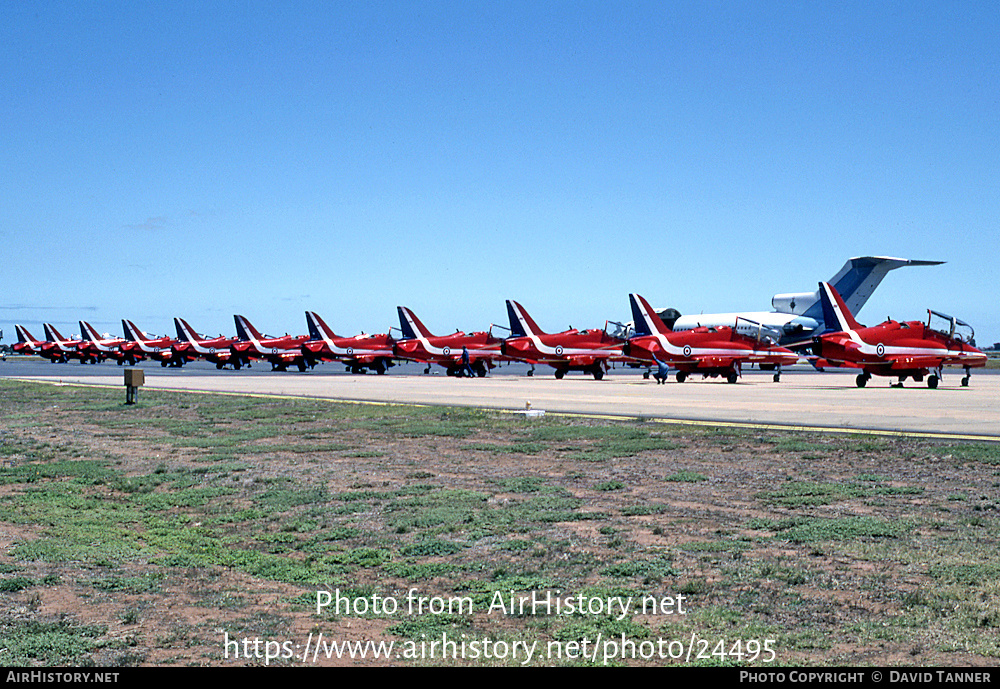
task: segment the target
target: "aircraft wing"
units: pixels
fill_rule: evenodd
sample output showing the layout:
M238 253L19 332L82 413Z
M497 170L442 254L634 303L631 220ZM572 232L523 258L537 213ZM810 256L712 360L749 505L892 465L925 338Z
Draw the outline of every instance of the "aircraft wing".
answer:
M353 360L361 364L370 364L379 359L389 358L393 358L393 354L391 351L387 352L370 351L364 354L355 354Z
M904 356L900 357L893 357L887 362L889 366L890 370L906 370L920 368L934 369L940 367L945 361L944 357L912 356Z
M596 361L606 360L606 357L600 357L588 354L586 355L572 355L564 357L563 360L564 361L572 366L592 366Z
M735 361L747 358L735 356L731 357L711 356L705 357L697 357L694 362L697 368L714 369L731 366Z
M633 358L624 356L621 351L611 350L598 350L586 353L565 355L558 361L563 361L575 366L589 366L599 362L611 362L609 361L622 362L633 361Z

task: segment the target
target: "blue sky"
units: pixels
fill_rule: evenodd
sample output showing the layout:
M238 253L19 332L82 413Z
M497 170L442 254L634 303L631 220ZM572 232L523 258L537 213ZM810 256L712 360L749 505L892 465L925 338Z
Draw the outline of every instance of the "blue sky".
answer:
M947 261L941 266L891 272L860 315L862 322L923 318L929 306L970 321L981 345L1000 340L996 279L1000 239L1000 7L996 2L753 2L21 2L5 2L0 30L0 181L0 241L3 248L0 325L9 344L17 322L38 330L45 320L76 333L79 318L118 334L123 317L152 333L172 332L172 317L183 316L200 332L232 334L234 312L271 334L305 332L304 310L316 310L339 333L383 332L397 323L395 305L408 305L435 333L506 323L505 298L517 299L547 330L604 325L605 318L627 319L629 291L685 313L768 309L774 293L812 290L853 255L880 255Z

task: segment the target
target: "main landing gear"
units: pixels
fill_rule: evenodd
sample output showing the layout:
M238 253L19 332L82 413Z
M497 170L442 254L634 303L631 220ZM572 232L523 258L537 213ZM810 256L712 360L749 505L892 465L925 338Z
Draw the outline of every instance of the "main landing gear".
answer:
M600 363L594 363L593 365L583 370L588 373L592 374L595 380L602 380L606 372ZM556 379L562 379L569 370L565 368L558 368L553 372ZM530 371L528 375L532 375Z
M730 369L725 375L727 382L734 385L738 380L741 374L735 369ZM679 383L683 383L688 377L689 373L684 371L678 371L675 376L676 381ZM716 377L721 374L717 372L713 372L705 375L705 377ZM778 377L776 374L775 378L776 382Z
M908 377L912 377L915 382L922 382L924 376L922 372L918 372L911 374L902 374L898 376L897 382L891 384L891 387L898 388L902 388L905 381ZM943 376L942 371L939 367L935 372L927 376L926 384L929 389L936 389ZM856 378L856 386L863 389L871 378L871 373L865 372L860 374ZM962 387L968 387L971 380L971 373L968 367L965 368L966 374L961 380Z

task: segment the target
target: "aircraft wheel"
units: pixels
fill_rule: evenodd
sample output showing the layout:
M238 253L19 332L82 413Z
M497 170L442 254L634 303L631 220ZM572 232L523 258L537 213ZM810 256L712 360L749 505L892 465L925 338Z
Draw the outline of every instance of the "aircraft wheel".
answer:
M731 384L733 384L737 382L738 377L735 371L731 371L727 376L727 382Z
M938 385L939 380L936 375L930 375L927 380L927 384L930 389L936 389Z
M856 379L856 383L857 387L861 388L865 387L868 381L868 377L864 374L859 374Z
M775 373L773 377L773 382L777 383L780 382L780 374Z
M534 370L532 369L530 369L527 373L527 377L533 377Z
M603 379L604 375L604 371L600 367L596 367L593 373L594 378L599 381Z
M676 375L676 379L678 383L683 383L686 379L688 374L686 372L682 371L678 371Z
M306 362L302 361L298 363L298 368L300 372L305 372L307 368Z
M650 376L650 372L648 371L647 371L643 373L643 378L644 380L648 380Z
M424 369L423 373L426 374L430 374L431 368L429 365Z
M554 374L556 379L562 379L566 372L560 369L557 369Z
M218 370L222 370L224 366L225 365L221 363L217 363L216 366L216 367Z
M961 381L961 385L964 387L968 387L970 382L970 376L966 375L968 376L963 377Z
M161 367L167 367L168 363L167 359L163 361L161 361Z

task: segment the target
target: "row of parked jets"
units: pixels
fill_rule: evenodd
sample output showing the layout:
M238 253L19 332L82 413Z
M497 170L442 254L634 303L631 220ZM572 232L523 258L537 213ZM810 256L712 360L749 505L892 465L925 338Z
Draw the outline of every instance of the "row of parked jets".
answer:
M778 383L782 369L804 357L820 370L828 366L859 369L856 384L863 388L873 375L897 377L900 383L910 378L936 388L944 366L964 367L963 387L969 384L971 368L985 366L986 354L975 348L973 328L958 319L928 309L928 322L888 320L874 327L862 327L853 316L889 270L906 265L932 265L937 262L872 257L851 258L831 282L820 282L816 292L774 296L775 312L765 313L700 315L684 319L671 308L658 313L639 294L629 294L633 321L627 324L607 322L603 329L544 332L518 301L506 300L510 334L498 338L491 331L433 335L408 307L397 306L401 336L387 334L338 336L315 311L305 312L309 335L270 337L261 334L244 316L234 315L237 336L209 338L198 334L184 319L174 318L177 338L149 336L129 320L123 320L124 338L100 336L90 324L80 321L80 339L65 339L51 324L44 324L46 340L36 340L22 325L17 325L18 342L12 348L19 353L40 355L54 362L96 363L107 360L133 365L142 360L159 361L162 366L180 366L199 359L237 370L256 361L268 361L274 370L309 369L322 362L339 361L355 374L372 370L382 375L400 359L426 363L425 374L434 364L444 367L450 375L485 375L499 363L516 361L536 365L552 366L558 379L571 371L583 371L601 380L611 364L674 369L678 383L694 373L736 382L746 364L774 372L773 380Z

